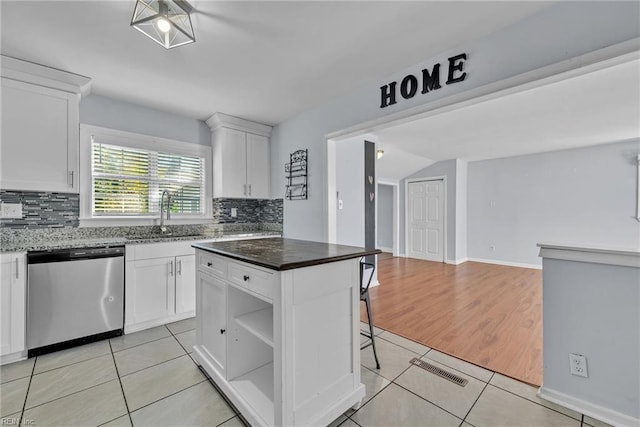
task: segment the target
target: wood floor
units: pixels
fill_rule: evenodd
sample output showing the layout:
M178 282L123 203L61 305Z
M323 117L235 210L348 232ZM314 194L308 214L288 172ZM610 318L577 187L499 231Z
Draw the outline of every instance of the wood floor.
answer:
M539 386L542 382L542 271L538 270L468 262L456 266L446 264L392 256L388 253L378 256L378 278L380 285L370 289L374 325L446 353L528 383ZM367 320L362 303L362 320Z

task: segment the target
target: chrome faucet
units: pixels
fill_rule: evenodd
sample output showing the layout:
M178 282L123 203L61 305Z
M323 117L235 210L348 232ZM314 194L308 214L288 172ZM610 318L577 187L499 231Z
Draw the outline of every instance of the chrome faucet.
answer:
M163 190L161 197L160 208L160 228L162 233L164 233L168 230L164 224L164 217L163 215L165 194L167 198L166 209L166 219L169 220L170 218L170 204L171 196L168 190Z

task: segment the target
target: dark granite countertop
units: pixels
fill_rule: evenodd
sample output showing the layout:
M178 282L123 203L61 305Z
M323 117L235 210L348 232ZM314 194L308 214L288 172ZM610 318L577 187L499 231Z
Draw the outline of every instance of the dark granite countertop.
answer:
M379 249L368 249L357 247L283 238L270 238L266 239L239 240L220 242L195 243L192 247L270 269L280 271L316 265L381 253Z

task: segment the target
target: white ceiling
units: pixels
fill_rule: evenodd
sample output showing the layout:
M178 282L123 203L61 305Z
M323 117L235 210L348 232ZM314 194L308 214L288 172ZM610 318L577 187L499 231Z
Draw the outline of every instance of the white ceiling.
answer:
M485 2L481 1L459 2L389 2L369 1L295 2L191 1L197 12L193 17L196 43L166 51L129 26L135 1L13 1L1 0L1 46L3 54L91 77L93 93L99 94L204 120L217 111L268 124L275 124L448 49L498 30L536 12L550 3L543 2Z
M421 168L404 169L403 164L418 164L422 160L426 166L435 161L459 158L470 161L506 157L587 146L640 138L640 60L630 62L466 107L421 119L405 124L373 132L378 142L377 146L385 151L385 156L377 162L378 177L397 180L412 174ZM400 152L398 158L392 153Z

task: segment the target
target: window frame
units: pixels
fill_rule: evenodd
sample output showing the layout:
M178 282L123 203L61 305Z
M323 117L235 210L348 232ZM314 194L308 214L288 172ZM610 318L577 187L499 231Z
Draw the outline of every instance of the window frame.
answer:
M93 138L102 143L132 148L181 155L197 156L204 158L204 214L173 214L166 224L191 224L212 222L212 151L211 147L193 143L100 127L90 125L80 124L80 226L141 225L157 225L160 221L160 214L138 215L93 215L92 209L93 203L92 148Z

